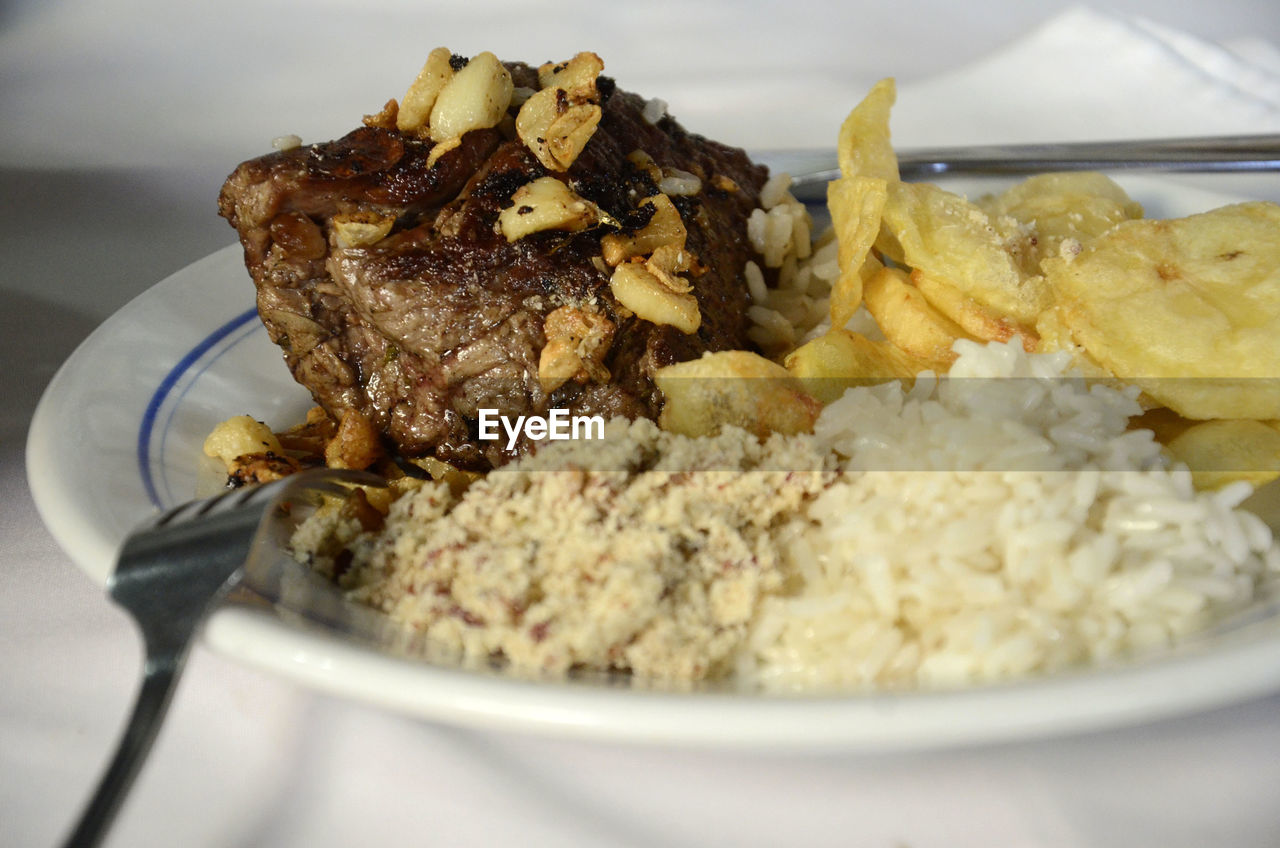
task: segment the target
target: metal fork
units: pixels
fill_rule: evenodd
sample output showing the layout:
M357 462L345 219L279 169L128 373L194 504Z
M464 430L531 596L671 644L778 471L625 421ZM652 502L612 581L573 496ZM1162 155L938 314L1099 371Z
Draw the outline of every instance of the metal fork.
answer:
M1255 172L1280 170L1280 135L1263 135L975 146L931 149L906 149L897 152L901 179L909 181L949 175L1019 175L1055 171L1101 170L1144 170L1168 172ZM833 164L793 176L791 192L799 200L825 200L827 183L841 176L839 169Z
M324 494L347 494L350 484L383 485L383 479L363 472L321 469L302 472L283 479L180 505L143 523L123 543L114 574L107 583L109 595L132 615L141 631L146 649L142 684L116 752L66 845L70 848L87 848L99 844L117 813L155 739L181 673L192 640L211 608L241 581L255 538L274 517L299 502L317 500Z

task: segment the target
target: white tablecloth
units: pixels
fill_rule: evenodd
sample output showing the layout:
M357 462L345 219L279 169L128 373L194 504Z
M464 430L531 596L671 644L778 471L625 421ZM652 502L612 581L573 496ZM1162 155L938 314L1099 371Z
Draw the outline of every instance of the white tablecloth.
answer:
M839 120L877 77L894 75L901 85L894 140L902 145L1049 138L1280 131L1280 13L1271 0L1111 3L1107 14L1050 2L765 3L411 3L406 0L181 4L142 0L26 2L0 8L0 351L0 540L0 844L54 845L69 825L114 745L138 677L140 650L132 625L68 559L41 525L27 491L21 447L38 394L57 366L95 325L156 281L233 239L213 209L219 181L236 164L290 131L310 141L338 136L405 87L433 46L539 61L593 48L624 87L664 99L688 128L753 149L831 146ZM741 845L972 846L1280 846L1280 698L1147 725L1040 741L896 755L770 756L581 742L437 726L326 697L196 648L160 739L110 840L120 846L554 845L559 846ZM1280 200L1280 178L1266 175L1212 183L1257 196Z

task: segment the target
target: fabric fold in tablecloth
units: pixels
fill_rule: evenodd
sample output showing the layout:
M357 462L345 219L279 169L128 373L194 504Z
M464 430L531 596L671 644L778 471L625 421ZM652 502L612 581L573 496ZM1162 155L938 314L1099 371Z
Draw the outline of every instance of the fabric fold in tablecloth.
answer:
M1200 39L1144 19L1123 17L1079 6L1062 13L1021 38L977 62L932 79L901 86L892 122L895 143L903 146L1245 134L1280 132L1280 52L1267 42L1243 41L1238 49Z

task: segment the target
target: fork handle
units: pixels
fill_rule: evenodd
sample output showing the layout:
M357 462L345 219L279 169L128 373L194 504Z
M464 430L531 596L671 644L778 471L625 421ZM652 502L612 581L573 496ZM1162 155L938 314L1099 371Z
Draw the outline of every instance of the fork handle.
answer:
M906 149L897 152L900 175L905 182L949 175L1022 175L1058 171L1100 170L1143 170L1167 172L1256 172L1280 170L1280 134L1259 135L1055 143L994 145L927 149ZM812 201L825 200L827 182L840 178L841 172L834 166L793 176L792 193L798 199Z
M1280 135L1215 137L979 146L963 148L903 151L899 156L903 179L917 179L949 173L984 174L1023 174L1047 171L1133 169L1188 172L1263 171L1280 169Z
M157 735L175 690L182 663L182 658L149 658L129 721L111 761L74 830L65 844L65 848L91 848L100 844L121 805Z

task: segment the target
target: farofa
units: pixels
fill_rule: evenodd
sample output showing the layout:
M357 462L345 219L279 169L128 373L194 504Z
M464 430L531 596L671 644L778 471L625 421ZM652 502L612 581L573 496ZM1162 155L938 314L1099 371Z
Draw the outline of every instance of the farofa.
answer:
M809 437L773 437L762 443L735 428L699 441L663 432L650 421L613 420L601 441L555 443L475 483L459 497L443 484L430 483L395 502L380 533L364 533L337 508L322 513L303 526L294 545L359 601L423 632L432 647L473 666L500 655L517 674L562 673L577 668L627 671L648 680L687 681L726 676L743 645L760 596L780 589L782 550L803 527L801 506L830 483L832 457ZM333 554L346 546L351 552L349 565L341 566Z

